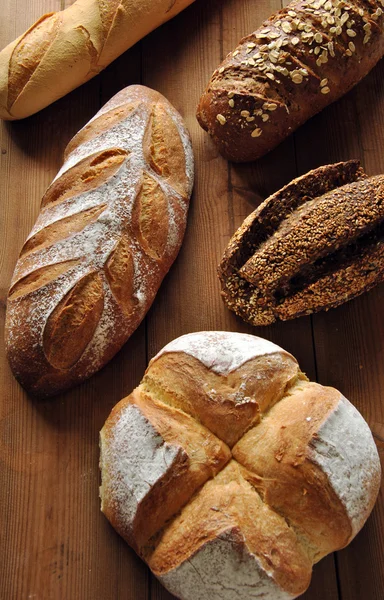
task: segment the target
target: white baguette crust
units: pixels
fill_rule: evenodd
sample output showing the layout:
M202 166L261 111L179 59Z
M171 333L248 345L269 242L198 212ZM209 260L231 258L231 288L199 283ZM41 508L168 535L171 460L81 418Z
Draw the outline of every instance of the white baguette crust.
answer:
M151 360L150 364L164 354L178 352L183 352L197 359L207 368L220 375L226 375L236 370L249 361L255 358L262 356L279 353L292 356L278 346L267 340L251 335L232 332L199 332L182 336L171 342L167 345Z
M200 600L205 597L214 600L248 600L252 599L273 600L290 600L296 596L290 594L281 589L262 566L258 558L247 549L246 542L243 537L243 545L239 549L238 530L235 537L232 531L228 530L222 533L215 539L204 544L195 555L191 557L174 570L158 577L159 581L173 594L181 600Z
M24 118L35 113L95 76L121 54L154 29L173 17L194 1L191 0L78 0L63 11L44 15L22 35L15 40L0 52L0 118L8 120ZM17 70L26 71L26 77L21 81L17 79Z
M174 405L181 388L172 395L172 386L167 387L167 371L163 375L163 388L158 376L150 374L158 368L160 356L177 352L180 369L178 377L192 377L196 365L190 358L200 361L208 371L204 377L221 376L229 398L232 388L228 380L239 369L244 382L251 376L263 377L269 362L249 362L253 359L278 353L287 354L277 346L254 336L227 332L200 332L183 336L168 344L150 363L142 384L113 410L101 433L102 509L115 527L146 561L166 588L182 600L230 600L234 599L288 600L302 594L308 586L312 564L326 554L347 544L361 528L371 511L379 490L380 466L378 454L368 426L356 408L335 390L307 382L298 371L296 379L289 382L284 396L271 401L261 421L270 429L257 437L259 422L243 429L244 441L256 434L250 446L239 441L233 450L231 460L222 462L215 474L173 512L173 518L166 518L164 527L156 530L159 534L143 540L130 540L128 532L134 529L134 515L143 496L151 491L146 482L158 481L165 473L172 474L178 457L175 449L166 456L162 439L149 423L158 421L157 412L162 405L175 420L165 419L167 435L175 427L175 440L183 438L182 429L177 429L177 415L194 412L186 403ZM280 489L285 481L289 491L296 485L294 502L302 503L302 509L291 512L290 491L276 504L266 485L272 482ZM153 410L145 421L131 405L142 402L141 397ZM226 418L234 425L242 405L233 405ZM342 526L335 539L332 527L320 519L329 519ZM262 460L272 461L272 476L268 475ZM140 518L152 519L151 510L145 509ZM267 432L272 450L262 445ZM256 455L248 460L241 451L249 453L255 449ZM277 415L290 414L294 412L290 422ZM307 524L312 522L315 532L312 538ZM180 493L179 484L174 483L175 497ZM187 433L193 441L191 420ZM262 396L258 393L255 400L264 405ZM322 547L315 546L320 532ZM221 395L217 410L227 398ZM304 510L306 524L299 526ZM191 443L195 453L199 443ZM157 507L156 494L153 490L153 501ZM173 364L168 362L166 369L171 370ZM121 506L125 496L128 506ZM206 407L215 401L211 396ZM257 451L263 459L258 462ZM235 379L231 385L240 385ZM199 379L199 386L206 385Z
M80 169L74 182L70 183L62 199L44 204L15 268L7 308L6 338L9 357L13 371L27 389L38 395L51 395L85 379L103 366L118 351L142 320L153 300L161 281L177 255L185 230L189 200L193 183L193 155L188 133L181 119L169 102L158 93L142 86L132 86L118 93L73 140L80 139L79 145L69 146L70 152L61 170L48 190L48 194L76 169ZM84 281L87 276L100 279L102 308L96 327L79 359L68 369L54 370L44 347L49 318L76 285ZM151 163L143 140L153 131L153 115L156 110L161 111L155 126L164 128L163 149L167 144L170 132L178 145L177 151L182 167L169 177L157 172ZM155 191L161 197L162 213L153 227L164 232L164 244L158 257L149 247L151 240L144 246L139 221L143 211L140 196L144 188L144 177L156 188L148 202L156 205ZM113 291L107 276L107 264L118 249L123 243L132 260L132 306L127 310ZM86 179L93 166L78 167L82 161L90 161L93 156L103 158L104 154L122 161L112 175L96 187L91 185L78 192L70 187ZM60 264L64 265L62 273L30 291L22 282ZM122 108L131 110L128 114L110 126L99 128L97 119L117 113ZM30 251L28 245L42 235L53 230L53 242L38 245ZM74 222L93 211L99 212L95 218L85 219L79 230L72 231L72 218ZM160 124L162 115L173 124L173 132L168 131L169 123ZM54 230L66 223L63 234L57 238ZM120 284L126 284L130 276L123 273ZM85 129L91 139L82 136Z
M327 474L329 482L344 506L350 519L352 527L351 541L363 526L371 510L371 493L375 498L379 492L381 473L380 462L377 449L372 440L372 434L366 422L356 408L345 398L341 396L339 403L318 431L318 437L312 440L310 455L311 459L316 464ZM368 495L367 489L371 490Z

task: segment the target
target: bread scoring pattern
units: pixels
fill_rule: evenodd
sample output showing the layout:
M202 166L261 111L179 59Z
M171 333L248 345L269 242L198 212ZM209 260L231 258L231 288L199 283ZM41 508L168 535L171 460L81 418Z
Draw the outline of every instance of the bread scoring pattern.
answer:
M228 160L239 161L254 160L268 152L308 119L347 92L361 80L384 54L384 42L383 27L384 21L383 0L295 0L269 18L259 29L242 39L237 48L227 56L223 62L215 71L200 101L197 115L201 126L209 132L220 151Z
M223 298L228 307L253 325L266 325L278 319L285 320L334 307L363 293L382 281L384 276L384 176L367 177L357 160L318 168L295 180L271 196L250 215L230 240L219 267Z
M229 332L203 332L184 336L165 347L151 362L139 387L113 409L100 435L102 483L100 490L103 511L114 527L147 563L166 588L183 600L198 600L203 597L221 600L260 598L287 600L303 593L309 584L313 564L330 552L345 546L363 525L375 502L380 483L380 462L369 428L359 413L338 391L308 381L291 355L260 338ZM235 360L228 360L231 346L235 349Z
M142 320L152 301L163 278L176 256L184 233L193 177L193 158L189 138L181 119L174 109L160 94L139 86L133 86L114 97L70 143L64 165L44 196L38 219L20 254L9 293L7 315L7 337L8 353L13 370L24 386L34 393L50 394L88 377L112 357Z

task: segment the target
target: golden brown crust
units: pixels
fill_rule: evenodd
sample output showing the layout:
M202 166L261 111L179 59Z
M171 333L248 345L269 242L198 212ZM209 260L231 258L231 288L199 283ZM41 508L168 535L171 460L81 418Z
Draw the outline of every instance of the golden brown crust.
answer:
M191 415L231 447L235 444L245 431L260 420L260 415L265 411L284 394L285 390L300 374L297 362L288 354L275 354L259 357L249 361L225 378L211 371L196 359L188 355L176 352L162 355L147 370L142 382L143 388L154 390L158 397L173 407L184 411Z
M146 549L145 558L153 572L158 576L176 568L181 561L187 560L203 546L229 530L237 530L240 554L245 540L248 550L254 554L278 585L293 596L303 593L308 586L311 578L312 564L303 546L297 543L296 535L283 518L262 501L259 495L247 480L247 472L233 459L213 480L207 483L185 508L179 516L175 518L164 533L153 551Z
M44 15L22 35L0 52L0 118L8 120L24 118L35 113L95 76L111 62L148 33L186 8L194 0L178 0L171 3L167 0L80 0L74 2L63 11Z
M336 408L341 396L337 390L326 388L315 383L300 381L290 389L287 395L273 407L261 424L249 431L233 449L233 457L255 476L252 483L266 503L287 519L289 523L305 538L308 545L315 550L315 562L333 550L334 546L343 547L347 544L351 536L352 528L349 518L334 491L327 486L327 475L312 462L308 449L322 424Z
M180 449L175 460L170 465L170 469L151 487L150 491L139 504L132 527L127 528L126 523L116 520L116 507L109 503L106 489L103 510L114 526L120 530L123 536L138 552L165 524L174 515L185 505L193 494L209 479L217 474L229 460L231 455L229 448L220 440L186 413L169 407L138 387L131 395L123 400L114 408L104 435L104 443L108 445L108 438L113 436L113 429L120 416L130 404L138 409L159 436L161 436L166 444L176 444Z
M380 463L369 428L357 411L338 391L306 380L293 357L267 341L245 335L226 332L201 332L184 336L170 343L152 360L139 387L113 409L101 432L101 456L102 484L100 490L103 511L116 529L148 564L154 573L172 593L184 600L197 600L212 596L216 600L259 598L292 598L304 592L310 581L312 565L328 553L345 546L363 525L372 508L379 489ZM244 418L243 405L256 409Z
M60 13L50 13L43 16L22 36L13 50L9 66L9 78L8 109L12 106L18 96L32 76L37 67L56 37L58 28L60 25Z
M251 323L257 325L269 324L278 319L284 320L336 306L366 291L382 280L384 276L383 250L384 228L383 198L384 194L384 176L378 176L367 179L356 160L319 168L296 180L269 198L248 217L230 241L219 268L223 299L229 308Z
M62 299L48 317L43 336L43 349L46 357L51 366L59 370L67 370L74 366L82 356L87 346L91 342L103 311L104 303L103 281L98 273L90 273L81 279Z
M272 16L256 31L243 39L235 50L230 53L214 73L199 103L197 115L201 126L208 131L224 157L234 161L245 161L254 160L270 151L305 121L347 92L367 74L384 54L383 9L380 0L348 0L340 5L339 1L320 2L316 0L294 0L289 5Z
M6 333L7 352L14 374L29 392L42 396L52 395L80 382L105 365L121 347L143 319L165 275L176 257L183 237L193 178L193 155L188 134L178 113L160 94L142 86L131 86L114 97L69 145L70 150L62 169L43 197L39 217L21 252L14 274L7 304ZM153 151L163 156L163 174L154 171L147 155L146 140L153 139ZM157 119L154 137L152 114L167 114L166 120ZM168 143L173 152L183 156L168 158Z
M109 180L119 169L128 156L128 153L121 149L117 148L92 154L77 163L60 177L54 180L47 190L42 199L41 208L63 202L68 199L97 188ZM94 136L97 137L102 133L95 129Z

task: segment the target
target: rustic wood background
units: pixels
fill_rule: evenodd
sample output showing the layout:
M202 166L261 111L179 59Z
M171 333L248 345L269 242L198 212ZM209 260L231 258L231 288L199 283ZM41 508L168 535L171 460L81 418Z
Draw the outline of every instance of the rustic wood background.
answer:
M171 596L159 585L142 562L117 535L99 511L98 433L112 407L139 382L149 359L171 339L190 331L220 329L254 333L273 340L294 354L309 377L342 390L366 418L373 431L380 453L384 457L384 306L384 285L331 312L263 328L250 328L228 311L220 300L216 266L232 233L260 201L296 176L319 165L350 158L360 158L369 174L384 173L384 61L344 99L314 118L271 154L256 163L235 166L222 159L195 120L195 105L212 71L237 42L282 5L280 0L197 0L192 6L131 49L95 79L33 117L20 122L0 124L0 180L1 210L0 233L0 289L1 325L3 329L7 290L18 253L38 214L40 199L59 168L66 143L112 95L128 84L141 82L162 92L184 116L192 136L196 162L196 180L184 244L145 321L107 368L80 387L51 401L39 402L28 397L14 379L3 355L0 370L0 600L171 600ZM382 600L384 596L384 487L366 527L348 548L318 563L304 600ZM65 8L70 0L0 0L0 48L26 30L41 14Z

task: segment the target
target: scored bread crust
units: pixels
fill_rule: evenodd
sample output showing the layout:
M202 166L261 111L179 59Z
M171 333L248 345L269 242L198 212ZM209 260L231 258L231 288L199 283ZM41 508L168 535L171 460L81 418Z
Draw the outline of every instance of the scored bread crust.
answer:
M138 326L148 310L163 279L177 255L185 230L188 207L193 181L193 156L189 135L180 116L168 101L158 93L142 86L130 86L112 98L70 142L65 153L65 162L43 198L39 216L21 252L12 280L7 302L6 325L6 344L8 357L14 374L28 391L38 396L48 396L60 392L92 375L109 361Z
M267 325L279 319L286 320L335 307L367 291L384 279L384 176L367 177L357 160L317 168L298 178L271 196L249 215L229 242L218 269L224 302L234 312L253 325Z
M175 16L194 0L78 0L63 11L45 14L24 33L0 52L0 118L7 120L21 119L35 113L95 76L121 54L154 29Z
M225 158L237 162L256 160L271 150L311 117L346 93L367 74L384 54L384 6L381 0L346 0L342 2L338 0L293 0L290 4L270 17L259 29L242 39L236 49L228 55L215 71L200 100L197 112L198 122L212 137L220 152Z
M380 461L369 427L359 413L337 390L308 382L293 356L268 341L244 334L224 332L202 332L183 336L172 342L152 359L138 388L114 407L100 434L101 509L115 528L145 561L168 590L183 600L224 600L256 598L287 600L303 593L309 584L313 564L327 554L348 544L364 524L373 507L380 485ZM211 415L217 414L212 428Z

